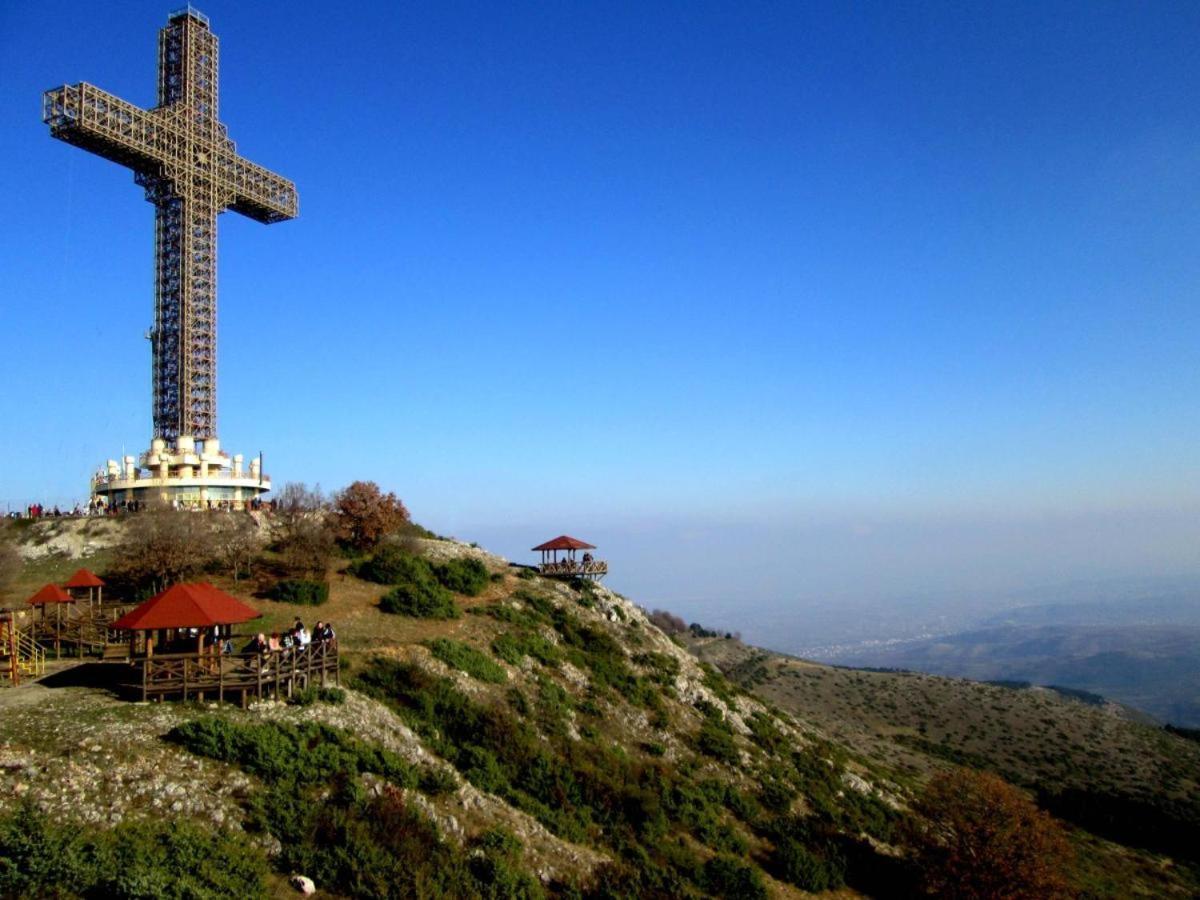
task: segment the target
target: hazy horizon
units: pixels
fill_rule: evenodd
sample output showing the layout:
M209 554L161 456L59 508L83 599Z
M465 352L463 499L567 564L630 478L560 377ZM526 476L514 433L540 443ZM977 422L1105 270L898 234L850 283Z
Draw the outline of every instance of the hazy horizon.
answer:
M1200 571L1195 548L1200 545L1200 507L1181 507L1169 510L999 517L956 515L925 519L855 516L764 516L757 520L724 523L698 518L641 517L622 520L603 519L556 528L537 523L448 527L447 532L522 563L537 561L529 547L564 530L598 544L597 555L610 561L609 585L647 608L661 607L712 628L741 632L746 641L786 653L821 644L912 635L924 626L954 629L996 610L1032 603L1048 603L1070 592L1070 601L1140 596L1136 590L1180 582L1200 589Z

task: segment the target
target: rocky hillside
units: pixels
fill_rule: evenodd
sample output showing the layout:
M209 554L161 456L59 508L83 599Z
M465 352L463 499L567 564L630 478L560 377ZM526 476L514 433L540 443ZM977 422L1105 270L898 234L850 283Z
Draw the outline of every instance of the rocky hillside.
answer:
M994 769L1027 786L1094 786L1142 800L1155 778L1183 822L1193 805L1198 746L1059 696L944 680L827 669L764 654L731 641L685 641L660 631L635 603L601 586L542 579L482 550L450 541L408 541L361 560L339 560L329 572L330 598L317 609L262 599L265 574L234 582L214 572L211 577L264 612L264 628L321 617L336 624L345 662L341 690L314 691L290 705L140 704L119 700L102 687L102 667L69 668L35 685L0 689L0 759L12 789L0 795L0 851L17 859L16 870L0 869L0 893L38 895L52 884L80 894L168 896L163 871L195 870L188 896L228 895L235 872L239 896L288 894L288 877L303 874L328 896L781 896L896 896L913 884L912 809L928 774L953 762ZM1091 895L1190 895L1196 883L1174 847L1121 844L1080 813L1072 839L1079 849L1077 881ZM24 577L31 582L76 560L55 553L30 555ZM1100 734L1108 756L1092 762ZM998 734L1016 735L1000 753Z
M964 765L994 772L1036 794L1044 807L1080 827L1077 836L1086 843L1084 857L1099 869L1114 863L1136 862L1132 869L1121 865L1100 879L1118 893L1123 889L1148 896L1194 890L1194 839L1200 831L1200 744L1165 731L1139 712L1095 695L1014 683L985 683L906 672L868 670L830 666L754 648L735 640L686 632L681 637L691 651L757 697L818 727L833 739L857 750L907 779L920 780L948 765ZM1167 882L1158 882L1163 872L1172 872Z

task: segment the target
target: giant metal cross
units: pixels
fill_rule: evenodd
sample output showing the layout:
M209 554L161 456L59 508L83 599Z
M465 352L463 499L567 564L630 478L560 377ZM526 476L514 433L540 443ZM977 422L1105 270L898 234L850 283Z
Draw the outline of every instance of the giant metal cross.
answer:
M156 211L155 325L152 331L154 436L173 442L182 434L201 440L216 436L217 415L216 368L216 216L227 208L267 224L296 217L299 203L293 183L239 156L218 116L218 42L205 16L190 8L171 14L159 35L158 106L145 111L85 82L53 89L43 95L43 117L53 136L131 168Z

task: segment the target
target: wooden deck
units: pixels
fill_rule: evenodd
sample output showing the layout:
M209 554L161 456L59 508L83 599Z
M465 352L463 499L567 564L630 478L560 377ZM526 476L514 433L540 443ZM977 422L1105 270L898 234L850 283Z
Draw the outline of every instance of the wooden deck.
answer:
M340 684L337 641L310 644L303 648L259 654L164 654L132 661L137 674L131 686L143 700L173 698L201 700L212 699L222 702L231 699L244 704L250 699L291 697L297 691L315 684Z

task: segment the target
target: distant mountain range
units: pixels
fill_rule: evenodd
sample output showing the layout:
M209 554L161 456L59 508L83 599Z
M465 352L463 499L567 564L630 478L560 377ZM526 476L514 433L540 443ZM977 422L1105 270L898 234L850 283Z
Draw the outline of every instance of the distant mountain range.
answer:
M1194 577L1082 583L1029 591L1003 598L987 613L970 604L977 611L955 627L941 629L927 628L924 634L898 634L890 640L873 639L824 647L803 648L801 655L840 665L901 669L986 681L1010 681L1062 686L1092 692L1143 710L1161 721L1188 727L1200 727L1200 585Z
M1079 624L1006 624L932 638L846 651L835 660L838 664L902 669L988 681L1024 681L1042 685L1058 685L1093 692L1143 710L1162 721L1189 727L1200 727L1200 626L1173 624L1141 625ZM1028 610L1007 618L1036 621L1058 615L1049 610Z

